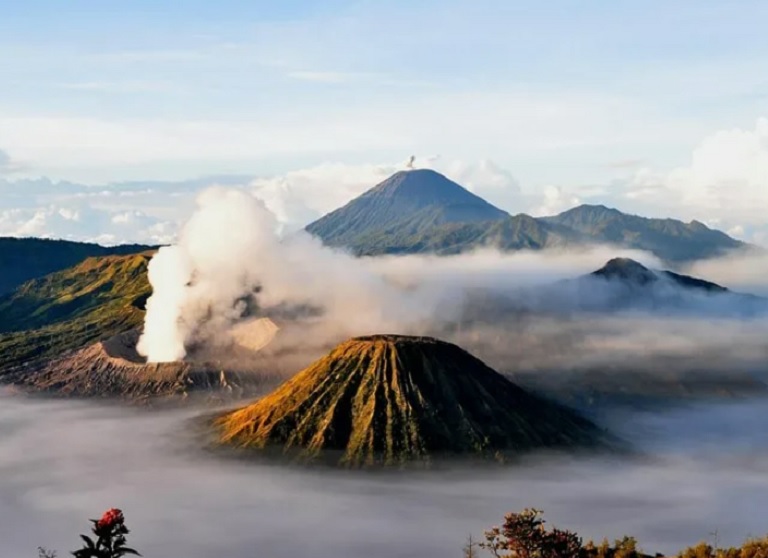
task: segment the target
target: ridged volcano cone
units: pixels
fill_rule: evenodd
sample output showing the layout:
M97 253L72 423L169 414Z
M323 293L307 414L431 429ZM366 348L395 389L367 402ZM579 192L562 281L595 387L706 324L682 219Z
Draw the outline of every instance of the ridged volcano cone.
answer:
M324 457L346 466L392 465L414 460L423 461L440 456L502 457L536 449L602 445L604 436L597 427L571 410L526 392L459 347L433 338L382 335L352 339L343 343L280 387L272 394L247 407L219 416L214 422L221 443L238 447L273 448L304 458Z

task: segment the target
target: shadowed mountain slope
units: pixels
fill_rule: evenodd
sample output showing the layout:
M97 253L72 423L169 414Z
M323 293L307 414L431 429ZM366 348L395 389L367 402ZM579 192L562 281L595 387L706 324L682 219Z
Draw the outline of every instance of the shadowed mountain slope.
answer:
M712 293L724 293L729 292L727 288L708 281L668 271L652 271L636 261L628 258L614 258L607 262L605 266L591 274L592 277L622 281L638 285L645 285L666 279L681 287L700 290Z
M243 448L270 449L305 460L317 458L352 467L401 464L450 456L501 458L543 448L602 447L608 438L596 426L573 411L523 390L457 346L431 338L388 335L354 338L340 345L263 399L242 409L222 415L213 421L221 443Z
M422 232L448 224L471 223L504 219L508 214L485 201L444 176L432 170L420 169L399 172L345 205L307 226L307 231L321 238L328 246L343 246L362 253L366 253L368 245L396 245L402 240L419 236Z
M36 238L22 238L0 237L0 268L3 272L0 276L0 294L8 292L26 281L68 268L89 257L98 256L135 254L149 249L151 247L138 245L125 245L110 247L101 246L96 244Z
M354 251L359 255L369 255L426 253L442 255L456 254L478 248L494 248L505 251L530 250L576 245L569 232L546 224L525 214L520 214L492 221L486 221L475 223L449 223L421 230L415 233L393 231L387 234L366 236L361 243L354 245Z
M668 262L688 261L720 256L731 250L748 248L747 244L737 240L720 231L711 229L696 220L688 223L673 219L655 219L626 214L614 209L599 205L582 205L557 215L540 219L549 224L558 225L581 235L596 243L607 243L649 251Z
M614 258L598 270L582 277L560 281L555 284L543 287L538 299L547 301L550 310L555 307L565 310L582 310L605 313L627 310L637 310L665 315L679 315L740 318L758 317L768 313L768 300L754 295L739 293L705 280L664 270L652 270L636 261L626 258Z
M143 322L145 302L151 291L147 276L147 268L152 252L123 256L109 256L89 258L74 267L27 282L15 290L0 297L0 371L10 366L56 355L137 327Z

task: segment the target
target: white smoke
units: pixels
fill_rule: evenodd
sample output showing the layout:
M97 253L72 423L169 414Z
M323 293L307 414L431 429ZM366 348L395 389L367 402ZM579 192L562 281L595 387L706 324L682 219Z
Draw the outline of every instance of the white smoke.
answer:
M203 192L197 199L198 208L181 232L178 245L162 248L150 263L149 278L154 294L148 299L144 333L139 341L138 350L152 362L174 361L184 357L189 343L202 323L214 329L238 317L245 310L234 302L257 285L258 268L272 265L279 248L275 234L276 220L260 201L244 192L232 189L213 188Z
M244 191L235 189L213 188L202 193L197 200L197 209L182 231L177 245L162 248L150 263L149 278L154 292L148 301L144 332L137 348L151 362L166 362L182 359L192 343L214 339L242 316L246 308L243 298L257 294L258 305L263 308L302 304L321 309L328 323L344 324L345 333L373 333L382 327L402 325L406 314L411 322L427 319L436 312L439 300L420 289L403 291L367 265L347 254L326 248L303 230L283 239L277 234L278 222L261 201Z
M187 292L185 287L191 278L192 272L191 263L184 250L177 246L161 247L149 263L148 276L153 289L153 294L147 302L147 310L143 333L137 347L140 354L147 356L150 361L159 362L167 362L182 359L185 354L185 336L181 321Z

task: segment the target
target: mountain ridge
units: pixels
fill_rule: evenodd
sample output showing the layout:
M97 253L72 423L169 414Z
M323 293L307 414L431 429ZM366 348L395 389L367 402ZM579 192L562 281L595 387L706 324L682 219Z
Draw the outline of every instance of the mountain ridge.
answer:
M652 252L661 259L672 264L720 256L733 250L756 248L694 220L688 223L673 219L655 219L630 214L602 205L583 204L553 216L533 217L524 213L512 215L490 205L479 204L482 199L435 171L413 170L399 172L346 204L307 226L306 231L319 238L328 246L344 248L359 256L372 256L388 254L454 254L486 247L509 251L572 247L581 247L592 244L606 244ZM424 201L437 198L444 200L438 206ZM464 211L458 211L456 203L465 200ZM398 204L391 205L394 197Z
M128 244L108 247L93 243L66 240L29 237L0 237L0 269L4 270L0 278L0 296L29 280L71 267L88 257L133 254L153 249L154 247L137 244Z
M673 261L688 261L722 255L731 250L747 248L747 244L731 237L723 232L709 227L697 220L693 220L688 223L673 218L650 218L622 212L617 209L601 205L583 204L556 215L541 218L545 223L563 226L601 242L650 251L666 260Z

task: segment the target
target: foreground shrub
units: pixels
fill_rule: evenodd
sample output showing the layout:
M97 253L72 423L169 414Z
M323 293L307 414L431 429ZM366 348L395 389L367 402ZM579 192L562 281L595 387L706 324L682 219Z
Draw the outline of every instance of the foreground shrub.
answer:
M606 539L599 544L590 541L583 545L581 538L574 532L547 527L540 510L526 509L521 512L507 514L503 524L485 532L485 542L475 543L470 535L464 550L464 558L477 558L479 550L487 550L494 558L654 558L641 552L635 538L626 536L610 544ZM768 558L768 536L766 537L749 539L739 548L716 548L704 542L688 548L677 554L676 558ZM664 557L660 554L655 554L655 558Z
M485 532L485 541L477 544L479 548L487 550L495 558L645 558L638 548L637 541L631 537L625 537L616 541L612 545L605 539L599 546L591 541L583 545L582 538L572 531L555 528L548 528L540 510L526 509L519 513L506 514L504 523ZM465 556L474 556L465 548ZM687 556L683 558L695 558Z
M685 550L678 555L678 558L768 558L768 538L752 539L747 541L739 548L717 549L704 542L698 544Z
M141 556L137 551L126 546L126 535L130 532L125 523L123 512L115 507L104 513L99 520L90 520L93 524L92 531L96 538L95 540L89 536L80 535L85 544L83 548L72 553L77 558L121 558L127 555Z
M626 536L621 539L616 540L612 546L606 539L600 545L596 545L591 541L584 546L581 555L588 558L640 558L646 556L639 551L637 542L635 538Z
M76 558L121 558L127 555L141 556L137 551L126 546L126 537L130 532L126 526L123 512L115 508L107 510L99 520L89 520L93 523L92 532L95 538L85 535L79 535L85 544L82 548L71 553ZM39 546L38 551L38 558L56 558L58 553Z
M485 533L486 542L480 544L481 548L488 550L494 557L501 558L579 558L582 550L582 541L580 537L572 532L555 528L547 529L540 510L526 508L523 512L506 514L502 527L495 527Z

